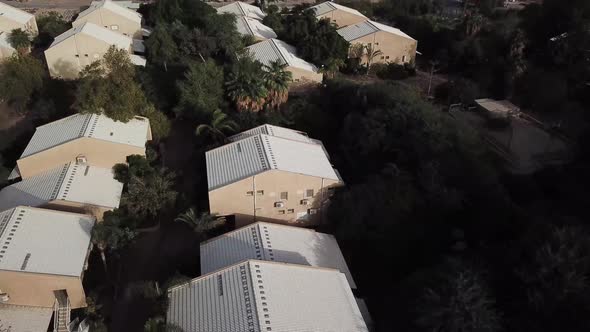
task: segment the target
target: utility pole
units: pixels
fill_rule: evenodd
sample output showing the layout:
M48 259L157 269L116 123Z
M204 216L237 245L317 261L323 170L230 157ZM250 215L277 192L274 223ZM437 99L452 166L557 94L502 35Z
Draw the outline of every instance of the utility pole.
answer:
M429 98L431 98L431 93L432 81L434 73L438 72L438 69L434 68L438 65L439 62L436 60L432 60L429 62L431 65L431 67L429 81L427 96Z

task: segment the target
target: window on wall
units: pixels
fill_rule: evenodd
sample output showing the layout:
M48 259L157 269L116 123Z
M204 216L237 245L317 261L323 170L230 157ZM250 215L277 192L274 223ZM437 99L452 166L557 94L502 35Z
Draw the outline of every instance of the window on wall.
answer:
M256 193L258 196L264 195L264 190L257 190Z
M386 59L389 59L391 57L387 56L386 55Z
M384 59L386 57L382 56L381 55L380 59Z
M285 210L280 210L279 209L278 214L282 214L280 215L285 214Z
M292 214L294 213L294 209L289 209L288 208L287 213Z
M314 195L314 190L312 189L307 189L305 192L305 196L306 198L313 197Z
M402 56L402 62L406 62L406 56L404 56L406 55Z
M246 196L253 196L253 191L247 191L246 194Z
M281 192L280 195L280 199L283 200L288 200L288 192Z

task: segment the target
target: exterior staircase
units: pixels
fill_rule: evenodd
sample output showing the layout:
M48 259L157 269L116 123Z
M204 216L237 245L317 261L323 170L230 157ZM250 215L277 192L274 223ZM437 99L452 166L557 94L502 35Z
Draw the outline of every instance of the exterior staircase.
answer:
M69 299L65 290L54 291L56 299L54 306L54 332L70 332L69 329L70 318L71 308Z

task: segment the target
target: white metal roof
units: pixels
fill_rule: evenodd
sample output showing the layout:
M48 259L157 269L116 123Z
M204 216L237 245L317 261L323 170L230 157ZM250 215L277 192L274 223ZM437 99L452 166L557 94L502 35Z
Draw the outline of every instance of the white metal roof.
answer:
M27 23L30 19L34 18L34 15L20 9L11 6L7 4L0 1L0 17L6 18L19 23L23 24Z
M261 41L246 48L253 58L265 65L269 65L271 62L278 61L279 63L309 71L314 72L318 71L317 67L296 55L296 48L280 40L274 38Z
M308 143L316 143L319 141L309 138L307 134L303 132L283 127L276 126L268 124L265 124L251 129L232 136L228 138L231 141L235 141L243 139L255 135L262 134L284 138Z
M76 114L71 116L37 127L35 133L28 144L20 158L23 158L81 137L86 137L140 147L144 147L148 139L150 130L149 125L149 119L138 116L126 123L113 120L104 115L92 114Z
M84 34L88 36L104 42L108 44L113 45L120 49L130 50L132 45L132 38L118 33L103 27L86 21L85 23L74 27L68 30L55 38L49 48L54 47L63 41L78 34Z
M237 30L240 34L245 35L250 35L259 38L263 39L276 38L277 36L273 29L263 24L258 20L243 16L236 19L236 24Z
M217 13L228 13L233 14L239 17L244 16L249 17L255 19L262 20L266 15L259 7L255 6L239 1L217 8Z
M299 227L261 222L257 223L243 227L210 240L201 244L200 251L201 273L206 274L248 259L256 259L337 269L346 275L351 288L357 288L334 236Z
M302 142L270 135L258 134L225 145L207 152L206 155L207 175L209 191L269 170L278 170L334 180L340 180L330 161L322 145Z
M15 332L45 332L48 330L53 312L53 308L47 308L28 306L14 305L0 304L0 331Z
M70 163L28 178L0 190L0 211L21 205L26 206L40 206L55 200L60 200L88 205L110 208L117 208L119 205L123 184L113 178L113 170L92 166Z
M81 276L90 244L91 230L95 221L91 216L36 208L19 206L13 209L6 210L0 213L0 270L73 276Z
M195 279L188 283L171 289L169 293L168 322L179 326L186 331L228 332L260 332L264 331L287 332L319 331L324 332L359 332L368 331L352 292L344 275L336 270L264 261L250 260Z
M142 15L133 10L129 9L125 5L121 5L116 1L106 0L101 1L93 1L88 8L78 14L76 21L88 15L97 10L102 10L102 9L110 11L116 14L138 23L141 25Z
M140 66L145 67L147 62L146 58L142 56L134 54L132 54L131 53L130 58L131 63L137 66Z
M336 31L345 39L345 40L349 42L373 33L380 31L386 32L400 36L409 39L414 40L414 39L400 30L396 28L392 27L373 21L368 20L363 22L344 27Z
M328 1L316 5L309 8L312 9L316 12L316 16L319 16L335 10L341 10L361 17L365 17L366 19L366 16L359 12L359 11L352 8L340 5L334 2Z
M140 7L141 3L137 2L124 0L125 1L114 0L116 1L111 1L117 5L124 7L131 10L137 11ZM91 6L98 3L103 2L101 1L97 1L95 0L91 2Z

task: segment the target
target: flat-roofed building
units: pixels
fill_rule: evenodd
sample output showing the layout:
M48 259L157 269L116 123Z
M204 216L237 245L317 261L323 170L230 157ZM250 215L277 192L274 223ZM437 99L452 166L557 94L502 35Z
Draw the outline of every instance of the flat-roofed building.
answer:
M246 36L252 36L256 41L260 41L277 37L277 36L273 29L263 24L258 20L243 16L236 18L236 26L237 30L241 35Z
M292 73L292 77L295 82L302 81L322 82L323 78L323 74L319 72L318 67L297 56L296 49L295 47L277 39L272 38L252 45L246 48L251 57L265 65L269 65L273 62L279 62L287 67L284 69Z
M72 25L76 27L85 23L89 22L129 37L141 39L142 37L141 25L142 21L142 15L120 4L116 1L106 0L100 1L93 1L87 9L79 13Z
M116 180L111 169L103 168L71 162L61 166L33 176L6 187L0 190L0 211L20 206L26 206L41 207L72 212L89 213L100 219L105 212L119 207L123 184Z
M259 7L245 3L240 1L237 1L230 4L222 6L217 8L217 12L221 14L226 14L224 13L232 14L238 17L243 17L243 16L251 18L258 20L262 20L266 15Z
M354 47L355 45L370 46L375 51L379 50L383 53L371 60L374 63L395 63L399 64L410 63L415 60L417 48L417 41L397 28L392 27L376 22L367 20L363 22L354 24L337 30L340 35ZM363 59L366 60L366 54Z
M128 155L145 155L145 144L152 138L149 120L143 117L136 117L126 123L113 120L104 115L92 114L76 114L38 127L18 161L17 166L9 178L21 177L25 179L71 162L76 162L98 167L110 169L117 163L125 163Z
M134 54L135 50L134 43L132 38L90 22L85 22L77 25L55 38L53 42L45 52L45 56L51 77L55 78L72 79L78 78L79 74L86 66L102 59L111 46L127 51L132 64L145 67L146 61L144 57Z
M350 25L359 23L368 20L368 18L357 10L344 6L343 6L331 1L327 1L311 7L309 9L314 11L317 19L327 19L331 22L335 24L339 27L344 27Z
M20 29L24 31L27 31L33 35L38 35L38 29L34 15L20 9L11 6L5 3L0 1L0 32L4 32L9 33L15 29Z
M249 260L197 278L187 283L170 289L168 293L169 303L167 317L168 323L177 325L185 331L228 332L311 331L363 332L368 330L345 275L338 270L257 260Z
M336 269L345 274L351 288L355 289L356 285L336 240L333 235L318 232L310 229L263 222L258 222L235 230L201 243L200 248L200 254L201 274L206 274L249 259L253 259L305 265Z
M264 125L229 138L233 142L207 152L206 159L210 212L225 216L233 215L238 226L259 221L268 221L301 225L318 224L322 218L322 210L331 195L334 188L343 185L343 181L331 164L328 155L320 141L311 139L301 132L275 126Z

